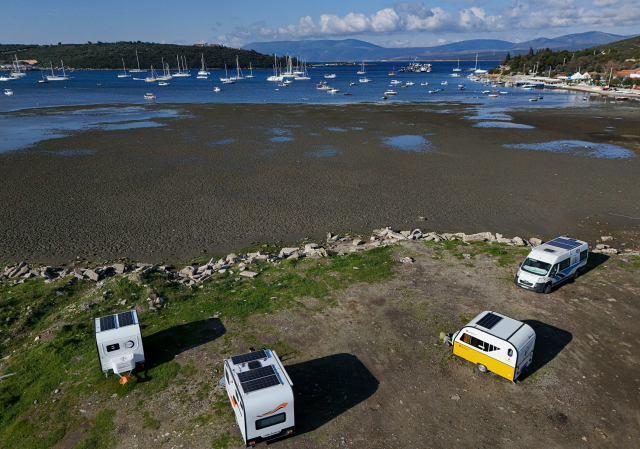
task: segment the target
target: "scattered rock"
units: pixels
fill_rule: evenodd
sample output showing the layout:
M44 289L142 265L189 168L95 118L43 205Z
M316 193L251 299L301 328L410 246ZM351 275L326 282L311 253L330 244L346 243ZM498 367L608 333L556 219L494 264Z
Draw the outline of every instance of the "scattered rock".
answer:
M414 259L410 257L404 257L399 260L400 263L414 263Z
M471 258L471 254L462 254L463 258L465 259L469 259Z
M601 236L601 241L611 241L615 240L614 237L613 237L609 235L610 236Z
M461 399L459 394L455 394L451 396L450 399L455 401L459 401Z
M531 246L538 246L542 244L543 243L541 239L536 238L533 238L529 239L529 244L530 242Z
M241 277L242 276L243 276L251 278L255 278L258 274L258 273L250 271L243 271L239 273Z

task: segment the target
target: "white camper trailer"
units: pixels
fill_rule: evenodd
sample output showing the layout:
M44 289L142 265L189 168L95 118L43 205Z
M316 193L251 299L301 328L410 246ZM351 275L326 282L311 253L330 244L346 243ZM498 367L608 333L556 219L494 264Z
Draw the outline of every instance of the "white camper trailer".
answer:
M519 287L537 292L550 293L552 288L568 280L578 277L587 263L588 253L588 246L586 242L564 237L560 237L533 248L521 266L515 278L515 284Z
M130 372L135 368L137 363L143 364L145 360L140 327L138 320L137 312L134 310L95 319L95 338L102 371L107 375L108 371L112 370L119 375L124 372Z
M493 311L484 311L457 332L446 336L446 342L453 347L453 353L476 364L479 371L484 372L490 371L507 379L515 382L518 377L532 362L536 336L534 330L526 324Z
M293 433L295 427L293 385L277 354L273 350L263 349L232 357L224 360L224 383L246 446L253 446L260 442L278 439Z

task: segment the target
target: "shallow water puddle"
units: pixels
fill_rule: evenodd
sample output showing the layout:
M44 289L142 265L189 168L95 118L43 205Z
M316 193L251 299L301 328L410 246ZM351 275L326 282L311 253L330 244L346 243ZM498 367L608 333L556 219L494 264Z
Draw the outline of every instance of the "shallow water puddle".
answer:
M408 152L428 152L432 150L432 146L431 143L419 135L403 135L399 136L385 138L384 143L397 149Z
M212 146L223 145L227 145L235 142L236 140L232 138L227 138L229 139L225 139L218 141L209 142L208 145Z
M342 154L341 151L334 147L328 146L323 146L322 148L317 151L309 153L308 154L312 156L320 158L323 157L328 157L337 156Z
M282 136L276 136L278 137L274 137L270 138L270 141L275 142L284 142L293 141L294 139L290 137Z
M341 128L337 127L327 127L326 130L334 132L346 132L349 130Z
M514 128L521 129L534 129L534 127L529 125L520 124L508 122L494 121L496 122L490 121L485 122L479 122L473 125L473 127L486 128L509 128L516 129Z
M609 159L631 158L637 156L632 152L619 146L608 144L600 144L582 141L570 140L564 141L557 141L528 144L504 144L503 147L507 148L531 150L552 152L578 156L586 156L598 158Z

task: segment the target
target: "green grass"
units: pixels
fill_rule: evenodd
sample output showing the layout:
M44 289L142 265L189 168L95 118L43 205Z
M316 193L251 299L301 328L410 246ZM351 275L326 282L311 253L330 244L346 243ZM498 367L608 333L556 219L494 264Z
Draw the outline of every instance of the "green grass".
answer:
M169 282L160 272L152 275L140 286L123 277L107 280L102 288L87 280L72 284L67 278L46 284L40 278L15 286L0 282L0 345L1 373L16 373L0 383L0 447L41 448L51 447L63 438L67 429L76 429L84 419L77 411L82 403L108 400L116 392L120 398L131 394L148 398L176 383L189 383L198 378L197 368L191 364L181 365L174 360L175 355L184 349L215 340L221 336L211 324L210 316L218 315L224 331L224 323L233 320L241 323L253 314L272 313L283 308L306 307L300 297L316 297L323 308L335 305L334 293L358 282L372 283L390 280L394 275L391 248L378 248L365 252L319 259L304 259L276 264L261 263L252 265L251 269L260 273L257 278L236 280L237 274L215 275L204 283L202 289L193 289ZM101 372L97 358L92 323L94 318L127 310L132 306L142 307L140 318L147 362L145 368L134 371L129 382L122 386L112 373L107 377ZM101 411L95 418L94 426L83 434L85 438L78 447L106 447L110 445L112 411ZM216 402L215 420L233 420L233 412L227 401ZM151 292L166 299L165 307L153 312L146 312L149 308L146 299ZM282 341L269 343L281 356L296 352ZM207 382L198 386L197 394L200 399L209 398L211 387ZM102 300L83 311L78 305L102 296ZM144 423L149 429L156 425L152 416L147 416ZM220 437L215 444L228 444L227 437ZM63 391L54 395L55 388Z
M89 436L76 445L73 449L97 449L108 448L112 446L114 441L112 434L114 427L112 420L115 414L114 410L105 409L98 412L93 422L93 426L88 431Z
M211 445L212 449L227 449L231 445L237 445L242 444L242 441L238 438L230 436L228 432L226 432L213 439Z

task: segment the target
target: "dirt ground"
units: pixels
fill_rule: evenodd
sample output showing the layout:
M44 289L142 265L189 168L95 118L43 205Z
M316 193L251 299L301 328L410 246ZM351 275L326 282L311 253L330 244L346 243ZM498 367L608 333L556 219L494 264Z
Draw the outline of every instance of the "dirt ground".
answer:
M418 242L406 242L395 249L394 259L410 255L416 262L396 265L398 275L392 281L374 284L358 284L345 291L334 307L322 306L317 299L300 298L307 307L282 310L265 316L254 316L245 323L213 319L208 322L217 338L211 338L174 356L181 365L193 364L197 374L186 382L178 382L152 398L114 397L106 404L85 406L88 416L103 407L116 407L117 448L209 448L240 447L240 433L230 412L225 393L217 388L222 358L245 352L249 346L276 348L295 386L296 434L273 444L273 448L338 448L359 447L390 448L424 447L435 448L593 447L634 448L640 439L640 377L638 370L640 337L638 331L640 280L637 267L624 256L601 257L585 275L547 295L531 293L513 286L514 265L501 266L487 253L463 260ZM454 356L439 338L440 332L454 332L483 310L494 310L531 324L537 335L532 369L515 384L495 375L479 373L471 363ZM151 416L158 429L144 423Z

